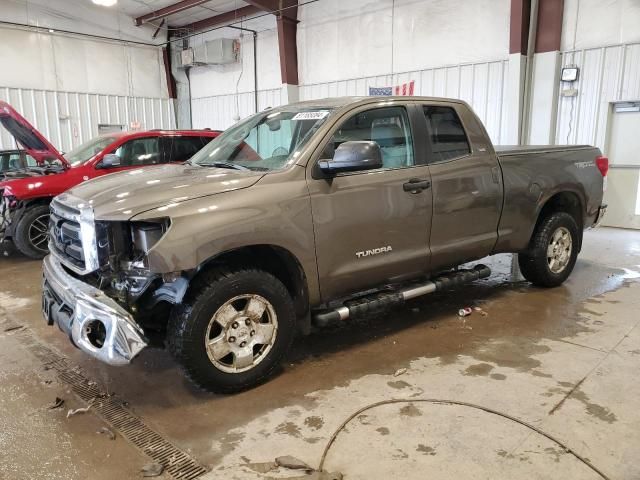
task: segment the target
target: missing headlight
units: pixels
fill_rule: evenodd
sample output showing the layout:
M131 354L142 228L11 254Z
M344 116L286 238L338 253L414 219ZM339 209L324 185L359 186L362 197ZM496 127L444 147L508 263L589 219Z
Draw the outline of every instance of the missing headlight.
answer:
M159 222L135 222L131 223L132 240L135 250L142 253L147 254L151 249L161 238L168 228L168 221L161 221Z

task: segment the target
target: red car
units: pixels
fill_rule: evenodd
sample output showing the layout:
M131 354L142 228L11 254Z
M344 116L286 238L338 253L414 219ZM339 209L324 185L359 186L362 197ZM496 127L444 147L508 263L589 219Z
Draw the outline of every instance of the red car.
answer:
M19 145L38 163L38 167L25 167L23 171L13 173L13 178L0 181L0 242L11 239L20 252L31 258L42 258L48 253L48 239L47 232L50 200L55 196L85 181L104 175L129 169L174 162L184 162L220 133L212 130L182 130L174 131L158 130L112 133L98 136L63 155L39 132L9 104L0 100L0 122L14 137Z

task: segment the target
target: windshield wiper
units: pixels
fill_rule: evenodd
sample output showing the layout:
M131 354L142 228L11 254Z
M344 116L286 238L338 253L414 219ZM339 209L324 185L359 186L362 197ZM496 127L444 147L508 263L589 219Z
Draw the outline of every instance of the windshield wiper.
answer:
M225 168L246 171L250 170L249 168L241 165L225 162L215 162L211 163L201 163L197 165L218 168Z

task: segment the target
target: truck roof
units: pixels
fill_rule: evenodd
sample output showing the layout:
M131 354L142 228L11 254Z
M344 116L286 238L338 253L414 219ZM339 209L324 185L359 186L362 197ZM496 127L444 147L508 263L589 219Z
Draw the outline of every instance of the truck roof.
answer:
M403 100L428 101L438 101L464 104L464 100L440 97L414 96L346 96L342 97L338 97L310 100L290 104L297 107L326 107L337 108L353 104L366 104L371 103L373 104L383 102Z

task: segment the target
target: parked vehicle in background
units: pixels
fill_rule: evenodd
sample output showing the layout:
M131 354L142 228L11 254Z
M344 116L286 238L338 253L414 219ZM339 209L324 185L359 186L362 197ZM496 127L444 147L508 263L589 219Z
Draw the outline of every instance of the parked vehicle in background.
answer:
M48 237L49 203L53 197L78 184L103 175L143 167L171 163L181 163L187 160L219 134L216 130L188 130L176 131L160 130L125 132L101 135L86 142L63 155L39 132L25 119L8 104L0 101L0 124L12 134L15 139L36 162L38 166L26 165L23 169L13 171L11 175L18 178L6 177L0 181L0 242L11 238L17 249L26 256L37 259L45 256L48 251Z
M8 150L0 150L0 180L8 178L21 178L31 169L39 169L37 161L23 150L15 149L10 149Z
M516 252L524 278L543 288L562 284L572 271L582 244L582 230L595 225L604 215L603 188L609 162L597 148L587 146L494 148L480 120L464 101L418 97L319 99L260 112L228 129L184 165L158 167L105 177L72 189L52 201L51 253L44 262L43 314L49 323L58 325L83 351L114 366L129 363L159 333L194 383L217 392L234 392L256 385L271 374L288 351L297 330L308 332L312 320L320 325L378 311L422 295L488 276L489 268L451 269L495 253Z

